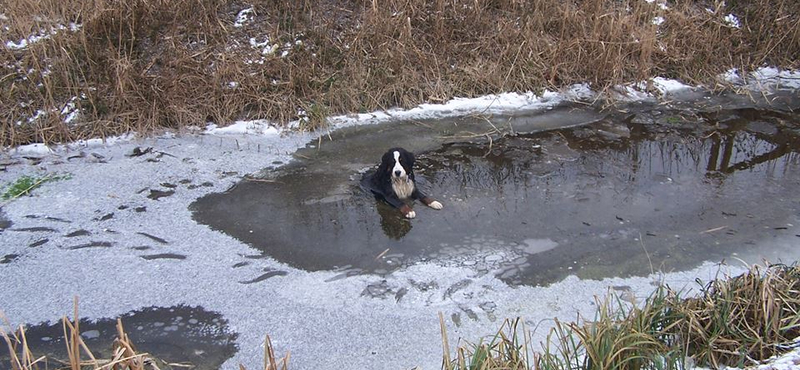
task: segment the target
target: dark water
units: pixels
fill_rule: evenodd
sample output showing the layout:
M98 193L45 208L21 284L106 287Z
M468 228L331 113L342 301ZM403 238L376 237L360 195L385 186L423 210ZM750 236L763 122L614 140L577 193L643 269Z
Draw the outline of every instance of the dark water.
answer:
M463 122L443 121L425 123L427 133L417 125L380 125L346 131L333 140L333 149L305 148L299 161L269 177L243 181L225 193L208 195L191 206L195 220L235 237L281 261L306 270L341 270L345 276L362 272L385 273L422 261L472 268L480 273L493 273L511 284L546 284L572 273L584 278L641 275L652 272L689 269L706 260L716 261L753 248L758 241L787 233L787 224L798 221L800 205L800 116L792 113L752 109L674 110L655 107L591 115L578 108L553 117L526 134L495 135L491 141L480 135L458 139L441 134ZM398 143L412 146L419 137L417 178L424 189L446 206L439 212L415 203L416 219L404 220L398 211L358 189L359 171L376 165L383 150ZM553 126L573 126L572 114L587 116L579 126L553 130Z
M217 369L238 351L235 342L237 335L230 332L226 320L216 313L207 311L199 307L176 306L165 308L148 308L121 316L124 329L138 353L149 353L157 359L169 363L182 363L194 369ZM47 355L48 363L39 363L39 368L62 368L60 361L68 360L62 324L59 319L56 324L46 323L28 326L25 331L28 347L37 356ZM104 319L96 322L81 320L79 324L82 338L97 359L112 359L112 344L117 335L116 320ZM0 346L0 369L11 369L7 345ZM82 353L83 360L89 359Z

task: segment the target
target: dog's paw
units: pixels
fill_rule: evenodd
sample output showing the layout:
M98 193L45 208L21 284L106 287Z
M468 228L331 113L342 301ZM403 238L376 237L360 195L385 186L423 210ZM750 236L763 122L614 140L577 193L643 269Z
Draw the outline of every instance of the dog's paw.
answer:
M443 207L442 203L441 203L437 201L433 201L427 205L431 208L438 210L442 209Z
M416 215L414 210L411 211L405 214L405 217L409 219L414 219Z

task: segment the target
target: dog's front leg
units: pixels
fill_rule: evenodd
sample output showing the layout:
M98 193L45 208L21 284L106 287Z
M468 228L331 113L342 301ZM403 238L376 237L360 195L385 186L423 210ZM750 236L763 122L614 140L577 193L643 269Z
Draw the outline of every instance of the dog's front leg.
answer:
M429 207L437 210L441 210L443 208L443 204L426 195L417 189L412 193L412 198L418 199L424 204Z
M415 218L416 214L407 204L395 196L390 196L388 195L383 197L387 202L396 208L398 208L403 215L405 217L409 219Z
M404 204L399 208L399 209L404 216L409 219L415 218L416 215L414 211L408 205Z
M421 200L425 205L429 207L437 210L441 210L443 208L443 204L429 197L426 197L421 199Z

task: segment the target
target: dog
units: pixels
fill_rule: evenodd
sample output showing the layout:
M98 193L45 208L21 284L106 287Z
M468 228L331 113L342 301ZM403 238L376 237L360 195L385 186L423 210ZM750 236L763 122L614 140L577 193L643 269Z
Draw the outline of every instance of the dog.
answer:
M382 157L380 165L374 173L368 173L362 180L362 186L368 189L374 194L399 210L403 216L409 219L415 218L416 214L405 201L417 199L427 206L440 211L443 207L441 203L424 194L416 184L413 169L415 159L414 154L400 147L389 149Z

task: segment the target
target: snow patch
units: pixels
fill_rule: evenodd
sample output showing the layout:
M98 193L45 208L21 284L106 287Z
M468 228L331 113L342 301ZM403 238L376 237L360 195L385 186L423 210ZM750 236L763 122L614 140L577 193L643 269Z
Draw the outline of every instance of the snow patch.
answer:
M260 49L262 55L269 55L273 54L278 50L279 46L278 44L271 44L268 36L264 41L260 42L255 38L253 37L249 39L249 43L253 49ZM256 63L263 64L264 59L258 60L260 61L255 61Z
M47 114L45 111L41 110L37 110L34 114L33 116L28 118L28 123L33 123L39 119ZM18 124L19 126L19 121Z
M13 149L12 153L23 155L47 155L47 154L63 152L85 148L96 148L129 142L134 140L136 136L135 131L117 136L113 136L105 138L98 138L79 140L68 144L52 145L49 146L42 143L35 143L19 146Z
M792 351L769 359L766 364L760 365L756 368L759 370L790 370L797 369L800 364L800 348L796 348Z
M271 125L269 121L261 119L259 120L253 120L237 121L232 125L224 127L219 127L215 124L209 124L205 131L206 134L215 135L251 135L270 136L277 135L281 132L279 129Z
M561 92L544 91L540 96L532 92L523 93L511 93L493 94L475 98L455 98L443 104L423 104L407 110L395 109L358 114L331 117L328 122L337 127L344 127L359 124L371 124L380 123L392 120L406 120L453 117L479 113L497 114L523 110L545 109L552 107L566 100L590 97L596 94L585 84L571 86ZM295 126L300 122L294 121L289 126Z
M653 85L661 94L666 94L680 91L690 89L693 87L680 82L676 80L668 79L661 77L656 77L652 79Z
M238 14L234 23L234 27L239 28L243 27L244 25L250 21L252 16L254 15L254 11L253 7L252 7L241 10Z
M733 13L726 15L724 18L725 23L729 26L734 28L739 29L741 28L741 24L739 20Z
M663 10L667 10L668 8L668 7L665 0L659 0L657 4L658 7ZM656 0L645 0L645 2L652 4L656 2Z
M49 154L54 151L48 146L42 143L34 143L32 144L23 145L18 147L13 151L17 154L30 155L44 155Z
M72 97L68 103L62 108L61 113L64 123L70 123L74 121L78 116L80 112L75 103L78 97Z
M612 99L625 102L636 101L645 101L653 98L653 96L645 92L646 84L642 83L637 84L616 86L608 92Z
M763 67L744 76L738 69L731 69L720 76L721 79L732 84L754 90L787 89L800 89L800 71L788 70L783 70L773 67Z
M68 149L73 150L80 148L93 148L125 143L132 141L136 138L136 132L130 132L119 136L115 136L104 138L99 138L80 140L74 142L66 146Z
M17 42L11 41L6 41L6 48L13 50L18 50L26 48L31 44L47 39L63 30L68 30L75 32L81 28L81 24L71 23L67 26L61 25L62 24L52 27L48 30L41 29L38 33L22 39Z
M662 96L695 88L695 87L688 85L676 80L660 77L656 77L648 81L643 81L636 83L616 86L608 92L612 99L629 102L636 101L642 101L653 100L657 97L647 90L653 88Z
M744 79L740 76L739 71L737 68L732 68L734 69L730 69L721 75L720 78L724 81L725 81L738 85L745 84Z

